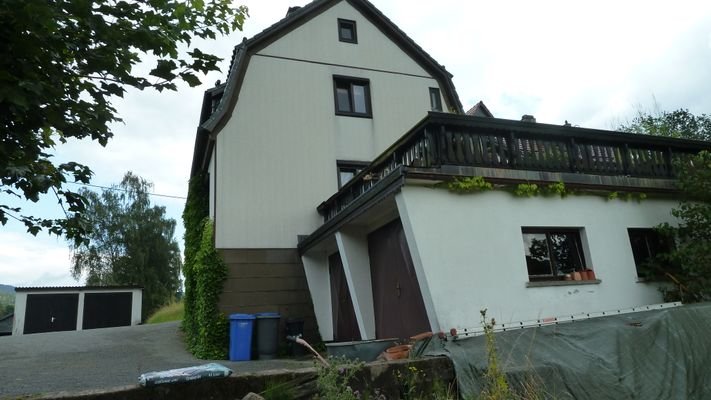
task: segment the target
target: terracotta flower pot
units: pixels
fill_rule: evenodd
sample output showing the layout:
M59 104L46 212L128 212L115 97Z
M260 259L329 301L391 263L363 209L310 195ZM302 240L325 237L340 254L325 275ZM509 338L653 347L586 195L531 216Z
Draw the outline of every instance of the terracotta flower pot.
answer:
M412 346L410 345L399 345L386 349L383 355L385 359L389 361L407 358L409 355L410 350Z
M588 279L591 280L596 280L596 277L594 271L591 269L587 269Z
M582 279L581 273L577 271L576 271L572 273L573 277L573 280L576 281L581 281Z
M585 281L588 280L589 280L589 276L587 270L582 270L581 272L580 270L581 279Z

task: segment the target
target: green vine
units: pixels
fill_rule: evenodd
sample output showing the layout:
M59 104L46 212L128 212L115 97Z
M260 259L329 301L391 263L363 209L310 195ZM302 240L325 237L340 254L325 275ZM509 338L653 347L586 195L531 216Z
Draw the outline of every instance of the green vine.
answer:
M619 199L625 201L630 201L634 200L640 202L648 198L646 193L619 192L618 192L614 191L607 194L607 200L612 200Z
M483 177L475 176L476 177L455 178L447 184L448 189L453 192L462 193L469 193L485 191L494 189L491 183L485 181Z
M214 247L212 223L208 220L209 208L209 186L205 175L195 175L190 181L187 201L183 214L183 220L185 228L185 261L183 270L185 281L185 313L182 325L188 348L196 357L214 359L225 358L227 346L227 320L219 311L217 306L223 283L227 273L226 267Z
M545 190L546 194L553 195L557 195L561 197L561 198L565 198L569 193L564 183L560 181L559 182L555 182L550 184L546 186Z
M227 268L220 255L214 247L213 232L213 221L207 220L204 225L200 247L194 259L193 272L195 279L195 322L197 329L193 334L193 344L191 350L196 357L206 359L226 359L228 342L228 322L225 316L218 310L218 303L227 275Z
M537 184L532 184L522 183L517 185L514 191L514 195L518 197L533 197L539 195L539 188Z
M509 191L514 195L518 197L534 197L540 194L548 196L558 196L564 198L570 195L585 194L600 196L604 196L609 200L620 199L625 201L634 200L640 202L648 198L648 194L635 192L625 192L594 190L573 190L567 187L564 182L560 181L543 186L533 183L521 183L514 186L512 185L497 184L495 188ZM458 193L475 193L494 189L494 185L480 176L472 176L474 177L454 178L452 181L439 183L432 187L439 188L445 187L450 191Z

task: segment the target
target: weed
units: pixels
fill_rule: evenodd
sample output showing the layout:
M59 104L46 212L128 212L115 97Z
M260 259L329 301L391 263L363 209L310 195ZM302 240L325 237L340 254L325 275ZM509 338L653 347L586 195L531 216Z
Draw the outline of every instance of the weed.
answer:
M350 384L355 375L363 368L364 363L348 360L344 357L329 357L330 366L318 365L317 387L319 394L317 398L327 400L357 400L361 398L361 394L351 388Z
M296 398L296 389L292 382L286 381L271 380L266 382L264 391L260 395L266 400L292 400Z

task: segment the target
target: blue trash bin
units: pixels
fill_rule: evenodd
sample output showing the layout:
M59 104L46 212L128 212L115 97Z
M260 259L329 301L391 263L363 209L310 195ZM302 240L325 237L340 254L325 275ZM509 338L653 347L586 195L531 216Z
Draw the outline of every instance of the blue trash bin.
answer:
M251 358L251 345L253 328L254 324L255 316L250 314L231 314L229 318L230 320L230 335L229 358L230 361L249 361Z

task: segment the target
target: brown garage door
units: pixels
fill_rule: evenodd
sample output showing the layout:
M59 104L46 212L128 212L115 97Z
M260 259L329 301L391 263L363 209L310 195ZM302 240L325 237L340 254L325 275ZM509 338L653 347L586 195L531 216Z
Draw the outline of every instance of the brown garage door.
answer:
M401 223L399 219L386 225L371 233L368 237L368 241L377 338L385 338L396 337L405 338L422 332L429 331L430 327L414 267Z

